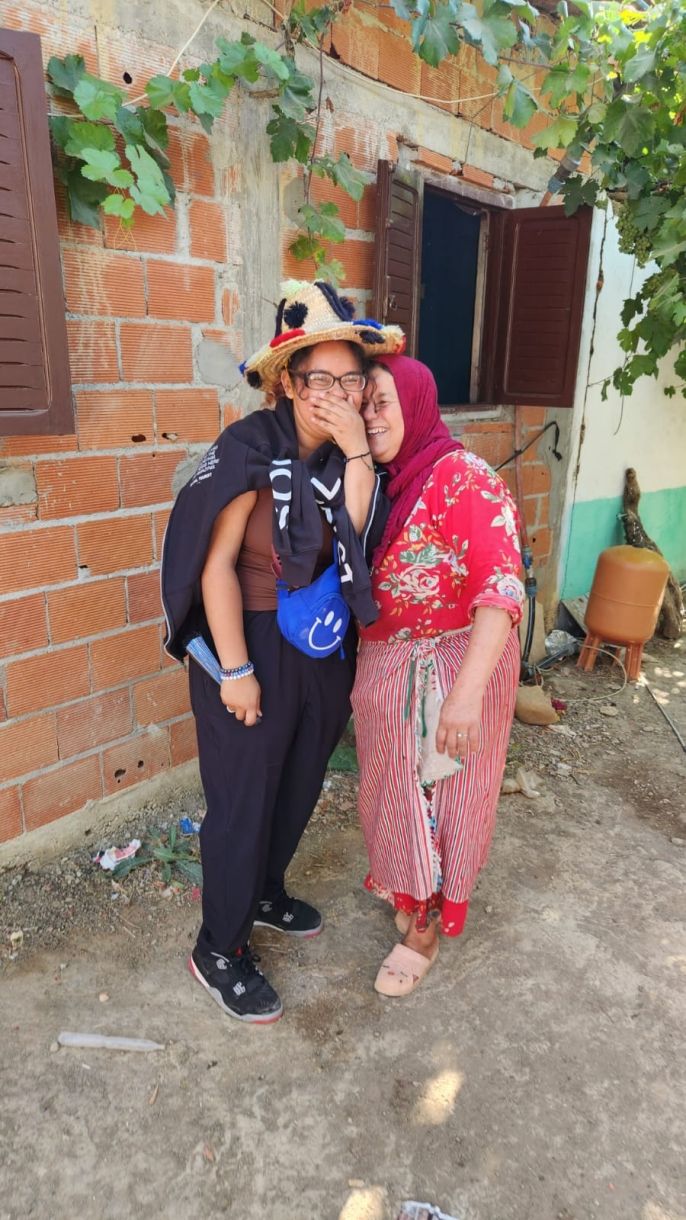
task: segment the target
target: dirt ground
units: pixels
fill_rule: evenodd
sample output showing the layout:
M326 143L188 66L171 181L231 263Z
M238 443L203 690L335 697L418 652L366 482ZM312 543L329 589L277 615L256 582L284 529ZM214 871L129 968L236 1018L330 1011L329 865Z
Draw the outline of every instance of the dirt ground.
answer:
M589 676L566 664L546 682L568 705L560 725L545 729L514 725L507 774L524 764L540 776L540 797L504 796L490 862L479 880L464 937L444 945L425 986L404 1002L382 1000L371 987L379 963L395 939L390 910L360 889L366 860L355 816L355 775L333 774L292 869L291 888L323 908L325 934L301 945L262 930L254 937L266 971L285 1000L286 1017L270 1029L247 1028L221 1014L184 968L200 912L191 887L170 892L153 869L140 870L118 886L91 861L92 843L57 861L1 874L0 1002L0 1220L152 1217L187 1220L394 1220L404 1200L428 1200L459 1220L686 1220L685 1031L686 754L644 685L617 692L619 671L606 660ZM686 647L651 642L644 671L655 694L686 738ZM163 1043L164 1050L142 1054L55 1048L62 1029L144 1037ZM202 808L201 794L189 791L162 809L147 806L111 832L115 841Z

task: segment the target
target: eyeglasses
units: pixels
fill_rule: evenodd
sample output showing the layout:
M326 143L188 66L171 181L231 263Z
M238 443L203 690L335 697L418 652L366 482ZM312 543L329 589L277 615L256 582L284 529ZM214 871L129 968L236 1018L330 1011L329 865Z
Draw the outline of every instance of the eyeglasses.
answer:
M307 372L293 372L291 376L301 378L308 389L325 391L332 389L335 383L339 383L343 390L350 392L359 392L365 389L368 381L367 375L363 373L352 372L337 376L322 370L312 370Z

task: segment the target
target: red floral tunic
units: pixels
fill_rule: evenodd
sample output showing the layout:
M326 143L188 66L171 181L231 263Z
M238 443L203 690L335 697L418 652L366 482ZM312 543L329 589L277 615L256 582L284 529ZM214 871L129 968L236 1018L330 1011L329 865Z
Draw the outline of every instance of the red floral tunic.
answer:
M486 605L507 609L516 624L521 619L524 591L519 576L521 561L516 509L505 483L482 459L465 450L458 450L439 459L402 531L391 544L379 568L372 572L374 596L381 613L374 625L359 628L361 639L395 642L421 636L435 636L471 624L476 607Z

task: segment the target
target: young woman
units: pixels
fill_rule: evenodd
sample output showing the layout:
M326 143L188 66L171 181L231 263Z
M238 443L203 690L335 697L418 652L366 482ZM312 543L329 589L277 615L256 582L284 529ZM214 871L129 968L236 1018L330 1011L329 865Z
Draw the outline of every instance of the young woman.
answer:
M319 934L323 922L318 910L285 892L285 873L320 793L327 762L349 718L357 639L352 626L330 656L305 655L284 638L277 622L276 570L288 586L306 586L332 563L335 551L343 596L356 619L369 624L375 616L366 556L379 541L387 509L372 462L361 412L367 353L396 351L403 337L397 329L354 320L352 309L328 284L291 284L278 309L275 338L244 364L246 379L275 403L229 426L208 452L174 507L163 548L162 589L168 624L167 651L182 661L189 636L200 634L222 666L220 685L191 659L190 688L207 809L200 834L203 875L203 923L189 963L192 973L226 1013L244 1021L267 1024L282 1016L282 1001L258 969L248 941L255 923L301 938ZM316 641L337 623L316 625Z

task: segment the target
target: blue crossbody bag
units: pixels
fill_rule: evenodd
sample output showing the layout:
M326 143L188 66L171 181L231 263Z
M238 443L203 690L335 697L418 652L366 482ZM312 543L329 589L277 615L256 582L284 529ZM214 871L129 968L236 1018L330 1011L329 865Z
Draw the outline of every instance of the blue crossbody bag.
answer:
M343 596L334 540L334 562L315 580L309 585L301 588L291 589L277 575L277 623L284 638L303 653L313 658L328 657L337 650L344 656L343 643L350 621L350 609Z

